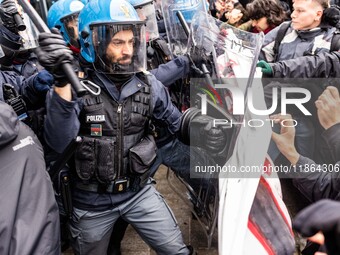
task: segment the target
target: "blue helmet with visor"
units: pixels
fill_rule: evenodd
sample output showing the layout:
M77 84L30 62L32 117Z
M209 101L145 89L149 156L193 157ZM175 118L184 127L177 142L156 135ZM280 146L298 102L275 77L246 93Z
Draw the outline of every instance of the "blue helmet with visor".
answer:
M84 5L83 1L75 0L59 0L53 4L50 8L48 12L47 19L47 24L50 29L55 27L59 30L67 44L79 48L78 33L78 18L79 12L83 9Z
M93 64L95 69L102 72L111 73L133 73L145 70L146 62L145 22L140 20L137 13L131 4L124 0L112 0L108 1L96 0L90 0L79 14L79 39L81 47L81 56L88 62Z
M141 20L146 22L146 42L151 41L156 39L159 38L159 34L155 9L154 2L153 0L128 0L129 3L134 7L138 14Z

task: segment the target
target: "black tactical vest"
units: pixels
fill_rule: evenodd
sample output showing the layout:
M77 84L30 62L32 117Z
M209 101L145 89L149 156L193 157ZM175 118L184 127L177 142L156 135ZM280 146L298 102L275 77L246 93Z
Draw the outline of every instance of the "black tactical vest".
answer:
M75 154L75 166L78 177L85 183L95 181L108 184L121 177L128 177L132 175L131 170L131 164L129 156L130 149L140 143L147 134L149 120L153 111L151 105L151 87L147 82L141 86L139 91L126 99L123 103L119 103L112 99L106 91L102 90L101 94L97 96L90 94L83 96L83 108L80 113L80 131L79 135L83 138L83 142L78 147Z

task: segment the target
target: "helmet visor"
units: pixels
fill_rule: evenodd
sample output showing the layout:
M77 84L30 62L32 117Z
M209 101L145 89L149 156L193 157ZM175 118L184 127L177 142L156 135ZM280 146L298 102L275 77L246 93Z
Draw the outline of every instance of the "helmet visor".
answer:
M67 16L62 19L61 20L61 21L64 25L65 31L67 34L69 38L69 44L77 48L80 48L78 37L78 20L79 12Z
M100 24L91 26L92 28L92 38L94 49L96 55L95 68L107 73L135 73L146 69L146 54L145 31L145 27L144 22L138 22L134 24Z
M150 2L145 5L140 6L136 7L135 8L137 12L139 17L141 20L146 22L146 41L151 41L156 39L160 36L159 35L156 16L155 12L155 8L153 2Z

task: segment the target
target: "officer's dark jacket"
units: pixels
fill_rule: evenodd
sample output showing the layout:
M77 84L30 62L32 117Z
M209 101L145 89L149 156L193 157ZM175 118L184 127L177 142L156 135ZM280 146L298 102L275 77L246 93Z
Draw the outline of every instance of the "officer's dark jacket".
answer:
M121 150L116 147L115 149L119 150L112 159L112 164L116 164L120 161L124 163L123 171L126 171L127 153L129 148L138 143L145 134L145 126L148 116L164 121L168 126L171 133L175 133L179 128L181 115L177 108L173 105L167 91L161 83L155 79L154 75L135 75L121 87L120 93L114 84L105 75L92 72L89 72L89 78L103 89L100 97L87 96L71 102L68 102L59 97L56 93L51 93L47 103L47 116L45 126L46 131L45 135L46 141L50 147L60 154L63 151L69 142L78 134L89 137L85 139L92 139L96 138L105 142L114 142L118 147L122 145ZM83 209L95 208L99 210L106 208L123 201L134 195L136 192L128 191L119 195L107 194L99 194L83 191L81 192L74 192L73 197L76 206ZM97 132L102 132L99 137L92 136L90 132ZM104 108L101 107L102 103L106 104ZM123 157L123 161L121 161L119 157ZM102 139L105 137L109 139Z
M7 83L13 86L20 94L24 94L25 92L25 88L31 85L33 85L33 79L28 79L30 80L25 79L25 77L18 75L16 72L12 71L0 71L0 82L1 86L0 93L0 100L3 101L4 101L3 91L2 86L4 83Z
M47 71L43 71L39 74L34 75L28 78L20 75L14 71L0 71L0 101L4 101L3 90L3 83L7 83L13 86L18 93L22 96L29 109L32 109L36 107L40 107L44 104L45 98L45 92L43 95L35 89L35 84L39 83L42 84L47 84L51 85L53 82L53 78Z
M17 56L13 62L13 65L14 71L23 76L26 78L28 78L35 74L44 69L39 63L36 55L32 52L27 52L25 53L21 53L19 57Z
M155 69L149 71L156 77L157 81L158 80L165 86L167 87L174 83L177 79L179 79L183 78L188 75L189 71L190 71L189 62L188 58L185 56L178 56L173 60L165 64L161 64Z

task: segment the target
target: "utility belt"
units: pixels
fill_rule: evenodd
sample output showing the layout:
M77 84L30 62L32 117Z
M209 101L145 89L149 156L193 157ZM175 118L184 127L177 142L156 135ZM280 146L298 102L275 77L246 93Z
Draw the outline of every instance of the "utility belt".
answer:
M75 187L80 190L97 193L102 194L116 194L123 193L127 191L132 191L136 192L138 191L145 186L149 177L149 173L147 171L147 173L141 176L128 177L124 177L118 178L114 181L113 182L108 184L100 183L93 183L75 182Z

